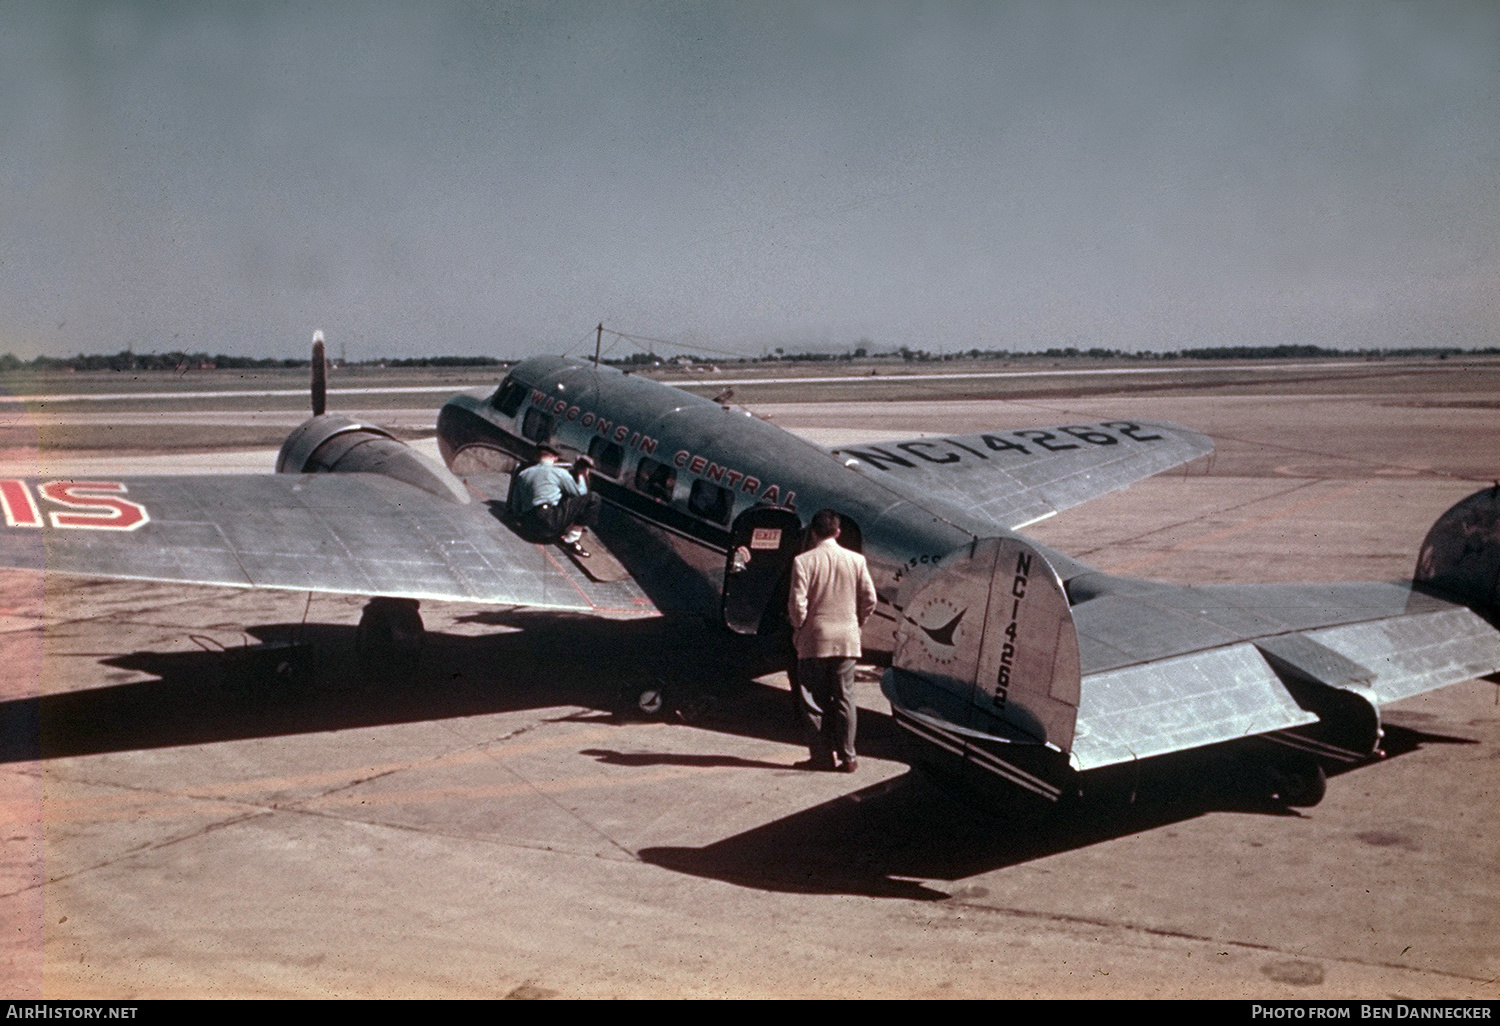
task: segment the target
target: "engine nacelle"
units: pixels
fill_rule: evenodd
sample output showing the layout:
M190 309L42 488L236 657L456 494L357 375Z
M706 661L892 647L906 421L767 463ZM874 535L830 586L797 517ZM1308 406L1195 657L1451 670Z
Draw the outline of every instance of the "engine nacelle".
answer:
M1456 598L1493 622L1500 623L1500 485L1476 492L1452 507L1436 521L1422 544L1414 577L1415 584Z
M306 420L288 436L278 455L276 469L278 473L373 473L397 479L429 493L458 503L468 503L471 497L463 484L453 475L383 429L344 416L320 415Z

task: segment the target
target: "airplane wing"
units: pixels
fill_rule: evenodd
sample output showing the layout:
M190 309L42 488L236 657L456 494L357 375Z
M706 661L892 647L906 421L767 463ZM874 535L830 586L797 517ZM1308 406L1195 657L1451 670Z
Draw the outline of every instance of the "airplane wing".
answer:
M925 505L939 505L959 516L1006 530L1017 528L1212 452L1213 444L1209 436L1166 422L1119 420L1045 428L924 437L905 441L847 445L832 451L838 458Z
M493 503L452 501L374 472L135 477L90 481L2 480L0 495L7 526L0 529L0 566L146 580L489 603L584 611L652 611L654 606L631 580L603 583L592 581L553 548L525 542L500 523Z

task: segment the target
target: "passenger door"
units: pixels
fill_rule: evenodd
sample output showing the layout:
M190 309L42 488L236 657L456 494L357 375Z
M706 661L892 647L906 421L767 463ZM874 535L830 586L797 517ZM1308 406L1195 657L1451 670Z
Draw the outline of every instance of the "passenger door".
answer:
M734 521L724 579L722 613L725 625L735 633L757 634L771 605L778 601L784 606L786 601L786 583L792 562L802 550L803 531L800 519L794 511L782 507L760 506L746 511ZM783 607L779 612L784 619L785 611Z

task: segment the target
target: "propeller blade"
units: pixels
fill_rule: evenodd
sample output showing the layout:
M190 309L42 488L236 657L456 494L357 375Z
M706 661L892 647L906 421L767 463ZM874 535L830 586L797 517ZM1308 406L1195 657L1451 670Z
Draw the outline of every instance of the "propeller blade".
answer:
M312 411L314 416L322 416L326 408L326 364L323 333L317 330L314 334L311 364L311 383Z

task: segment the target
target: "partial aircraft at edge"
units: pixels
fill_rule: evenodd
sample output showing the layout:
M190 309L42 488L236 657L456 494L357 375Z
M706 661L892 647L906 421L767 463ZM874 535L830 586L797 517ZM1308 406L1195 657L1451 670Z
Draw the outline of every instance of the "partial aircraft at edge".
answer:
M492 395L455 395L437 419L441 468L377 427L323 412L322 344L314 350L314 414L285 440L273 475L128 477L97 481L0 479L0 566L123 578L370 595L358 636L365 650L391 650L420 638L419 599L451 600L591 612L627 610L701 616L746 639L772 665L786 663L785 580L812 513L826 506L843 517L841 541L867 555L880 602L864 633L867 658L889 663L881 685L919 760L950 778L1044 805L1081 795L1108 771L1172 753L1253 743L1267 793L1289 804L1317 802L1324 790L1324 769L1379 757L1384 704L1500 670L1500 634L1494 628L1500 567L1500 488L1482 490L1452 508L1427 534L1411 584L1178 586L1108 575L1016 533L1032 522L1211 452L1207 436L1169 423L1124 420L820 448L767 422L664 384L577 360L544 356L518 364ZM518 536L503 520L509 472L544 445L594 459L591 486L604 500L596 541L609 551L582 562Z

